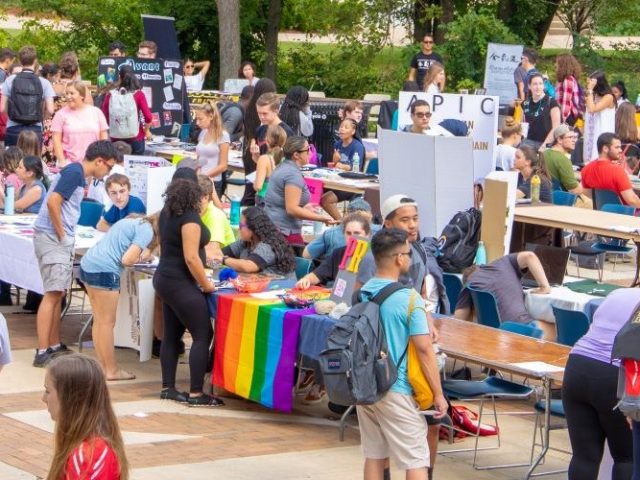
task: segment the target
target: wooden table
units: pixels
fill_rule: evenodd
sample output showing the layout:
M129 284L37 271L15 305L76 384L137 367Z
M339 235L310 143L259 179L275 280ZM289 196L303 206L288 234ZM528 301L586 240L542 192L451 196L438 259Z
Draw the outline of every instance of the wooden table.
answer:
M524 376L542 381L545 394L545 428L543 434L543 448L526 473L525 479L529 478L545 456L549 448L551 386L562 382L564 372L552 373L536 372L514 365L514 363L539 361L564 368L570 351L569 347L524 336L449 317L438 317L435 322L440 334L439 347L450 357L468 362L493 368L500 371Z
M545 226L563 229L569 229L633 241L638 249L640 245L640 218L632 216L594 210L583 209L574 207L543 204L545 205L520 205L516 207L514 220L521 223ZM634 279L631 286L637 286L640 274L640 255L636 255L636 269ZM637 230L633 232L614 231L612 227L622 227Z

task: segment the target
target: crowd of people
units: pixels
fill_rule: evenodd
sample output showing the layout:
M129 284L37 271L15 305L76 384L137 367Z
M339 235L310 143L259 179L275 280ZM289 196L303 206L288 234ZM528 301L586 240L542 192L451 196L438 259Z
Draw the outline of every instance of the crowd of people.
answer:
M314 285L329 286L336 280L349 237L368 239L372 249L361 261L356 283L361 301L368 301L393 281L408 287L391 295L381 307L381 320L390 340L390 357L399 364L397 381L380 403L358 407L366 479L389 478L388 458L392 456L411 479L433 479L440 420L447 412L433 347L438 338L432 311L471 320L471 302L468 292L461 295L452 313L432 240L420 237L418 202L401 193L382 200L377 225L371 207L361 196L326 189L318 205L310 205L311 194L302 172L316 152L309 140L314 130L308 90L294 85L281 100L271 79L258 77L255 63L243 62L237 75L247 82L238 102L225 105L206 103L195 111L195 159L182 160L166 190L162 210L148 216L144 202L133 193L122 156L145 154L145 141L151 138L152 114L138 78L129 65L120 69L117 83L94 99L81 77L76 56L68 53L56 64L39 65L35 48L27 46L16 52L0 49L0 113L7 121L1 158L0 208L11 191L17 212L36 213L34 245L45 293L28 296L29 309L37 311L37 347L32 365L47 368L44 399L56 426L56 453L49 478L128 478L127 459L108 395L107 382L134 379L136 374L119 367L114 348L114 327L124 268L160 257L152 281L161 313L155 329L162 373L160 398L198 407L223 407L224 400L205 391L205 374L211 370L212 329L206 296L216 291L206 266L218 265L242 274L264 274L294 279L297 255L317 261L312 270L297 280L296 288L304 290ZM630 148L638 148L638 128L622 82L610 86L603 71L592 72L582 89L580 64L570 55L560 55L556 62L557 84L551 94L548 80L536 69L537 53L526 48L514 77L518 96L513 117L507 118L496 154L496 169L519 172L517 198L531 198L534 178L540 179L540 201L552 203L552 190L566 190L580 196L593 188L614 190L625 204L640 208L627 174L637 168L628 161ZM625 430L621 413L593 414L584 404L593 400L598 413L610 408L614 392L586 399L577 386L590 371L599 372L593 388L613 379L596 347L623 324L640 299L633 290L620 300L630 307L614 322L607 307L596 316L591 330L571 353L563 395L574 453L569 476L573 479L595 478L593 466L607 437L616 465L617 478L631 478L631 430ZM61 341L60 324L63 299L72 282L75 238L82 202L91 200L105 206L95 228L106 233L80 260L79 278L89 298L93 315L92 335L97 361L75 354ZM465 285L493 291L504 316L519 323L536 325L526 310L519 281L524 270L530 270L539 284L537 293L548 294L550 287L537 256L521 251L464 272ZM363 172L369 156L362 143L363 103L349 100L344 106L332 157L324 162L338 170ZM446 89L445 62L434 50L434 37L426 35L409 69L408 80L427 93L442 93ZM231 143L242 139L246 181L236 238L220 201L228 193L227 174ZM433 414L424 418L414 407L403 353L412 341L434 395ZM451 130L431 123L431 105L419 99L410 106L412 124L404 130L410 134L453 136ZM184 79L189 90L201 91L211 64L185 58ZM176 372L185 332L190 335L188 392L178 387ZM301 235L304 220L332 225L308 245ZM326 396L321 378L310 378L306 403L317 403ZM583 146L581 179L576 178L570 157L578 142ZM145 40L137 48L138 58L156 58L157 45ZM97 418L71 431L70 412ZM6 325L0 316L0 359L6 358ZM10 285L1 283L0 304L11 304ZM125 45L113 41L108 55L126 56ZM107 459L103 463L91 462L97 454ZM344 218L339 203L347 202ZM347 406L333 405L341 413Z

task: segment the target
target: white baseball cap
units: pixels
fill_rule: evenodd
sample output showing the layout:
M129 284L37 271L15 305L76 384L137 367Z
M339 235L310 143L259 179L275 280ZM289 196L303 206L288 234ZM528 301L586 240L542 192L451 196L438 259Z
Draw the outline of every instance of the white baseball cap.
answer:
M386 199L383 203L381 207L381 213L383 220L386 220L390 214L391 214L401 207L412 206L418 208L417 204L414 200L407 196L403 194L398 194L390 197Z

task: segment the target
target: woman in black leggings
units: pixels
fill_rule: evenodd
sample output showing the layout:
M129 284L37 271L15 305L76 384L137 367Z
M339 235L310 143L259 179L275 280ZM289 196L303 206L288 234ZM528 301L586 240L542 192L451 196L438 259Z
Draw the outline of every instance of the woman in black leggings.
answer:
M633 450L631 429L624 416L618 409L614 410L617 400L618 364L611 364L611 353L615 335L640 308L640 288L617 289L611 293L597 310L589 330L573 347L565 369L562 391L562 397L573 455L569 467L569 480L596 480L606 440L614 462L610 478L614 480L631 480L633 465Z
M197 182L181 178L172 180L165 194L165 205L160 215L159 224L161 243L160 261L153 280L154 288L163 302L164 332L160 353L163 389L160 395L161 399L169 399L194 406L223 406L222 400L203 393L203 384L209 358L209 348L213 334L204 293L212 293L216 289L204 271L205 248L210 239L209 231L202 223L199 215L201 192ZM186 329L191 334L193 341L189 357L190 375L190 393L180 392L174 387L179 353L179 342Z

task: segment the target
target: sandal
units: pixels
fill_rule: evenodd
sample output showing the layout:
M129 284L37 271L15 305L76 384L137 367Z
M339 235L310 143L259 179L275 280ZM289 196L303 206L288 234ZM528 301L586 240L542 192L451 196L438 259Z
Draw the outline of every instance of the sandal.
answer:
M315 375L313 371L307 370L303 370L303 376L299 383L297 391L298 393L302 393L307 391L314 385L315 379Z
M121 381L132 380L136 378L136 375L132 373L122 369L120 369L116 375L117 376L111 377L107 377L106 380L109 381Z
M303 400L302 403L306 405L310 405L320 403L326 395L326 388L322 385L314 384Z
M219 398L202 393L204 394L197 396L189 396L188 401L188 406L199 407L211 407L224 406L224 402Z

